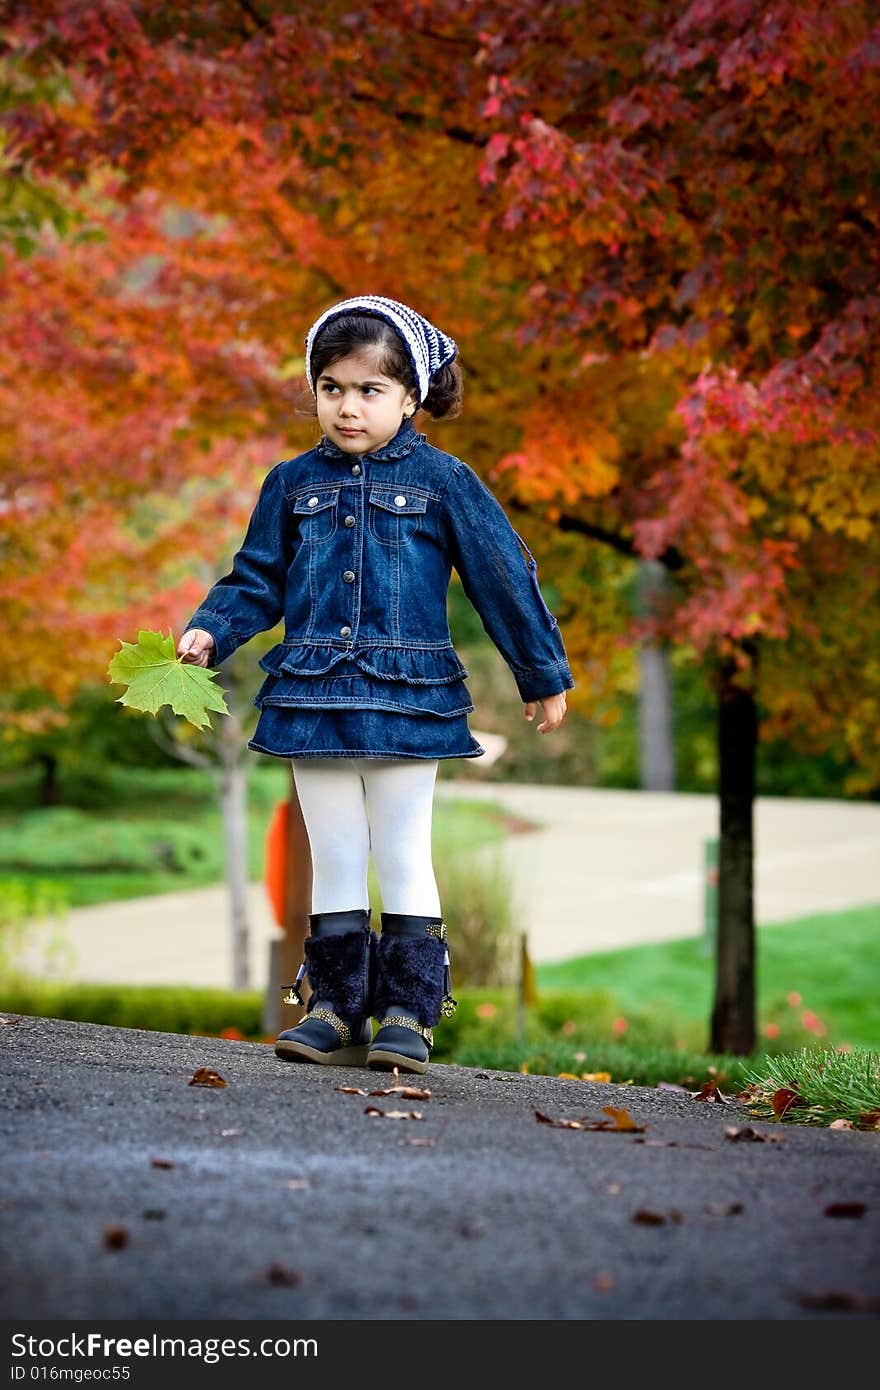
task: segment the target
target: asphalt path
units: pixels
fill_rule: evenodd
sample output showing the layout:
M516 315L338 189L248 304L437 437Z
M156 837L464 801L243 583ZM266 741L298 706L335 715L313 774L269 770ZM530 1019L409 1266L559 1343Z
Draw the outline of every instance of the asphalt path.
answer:
M880 1132L839 1131L752 1121L736 1102L702 1103L681 1092L435 1065L405 1082L431 1090L428 1098L350 1094L339 1088L386 1089L395 1078L365 1070L286 1065L265 1045L6 1015L0 1021L2 1123L0 1241L3 1254L0 1314L4 1319L249 1320L635 1320L872 1320L880 1313ZM536 1119L607 1121L606 1106L625 1110L643 1132L558 1127ZM223 1088L189 1084L198 1067L213 1070L227 1082ZM729 1138L725 1128L750 1125L763 1139Z

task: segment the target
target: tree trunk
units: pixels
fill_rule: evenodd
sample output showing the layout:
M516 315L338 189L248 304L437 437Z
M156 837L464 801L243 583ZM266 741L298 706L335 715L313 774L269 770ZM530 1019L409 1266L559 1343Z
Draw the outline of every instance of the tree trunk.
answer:
M751 672L737 673L733 659L722 660L718 669L719 716L718 731L720 801L719 865L715 995L711 1024L712 1051L750 1054L755 1044L755 943L753 877L753 813L757 741L757 715L754 678L758 649L751 642L744 647L752 658Z
M643 790L672 791L675 787L675 766L668 651L664 647L643 645L639 651L640 683L639 708L640 783ZM668 580L664 566L657 562L641 561L639 568L638 582L639 608L642 613L649 612L661 597Z
M249 923L246 812L246 775L242 744L243 735L240 722L233 712L228 717L217 722L217 744L222 762L221 795L226 856L226 869L229 892L229 920L232 973L231 986L234 990L248 990L251 984L250 963L250 928Z
M60 798L60 791L58 779L58 762L55 754L44 752L38 755L38 760L43 769L43 774L40 789L40 805L46 807L58 805Z

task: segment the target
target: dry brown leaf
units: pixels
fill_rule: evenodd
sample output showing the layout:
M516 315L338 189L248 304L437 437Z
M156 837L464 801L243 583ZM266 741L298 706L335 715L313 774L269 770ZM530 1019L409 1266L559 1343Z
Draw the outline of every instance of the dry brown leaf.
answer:
M593 1280L593 1287L596 1292L602 1293L610 1291L615 1285L615 1277L609 1272L602 1271L596 1274Z
M632 1215L632 1221L639 1224L654 1225L654 1226L666 1224L666 1215L646 1208L639 1208Z
M432 1092L428 1089L405 1085L398 1085L369 1091L363 1093L373 1096L395 1096L405 1099L430 1099Z
M639 1133L643 1133L646 1127L638 1125L634 1122L627 1109L616 1108L611 1106L604 1106L602 1112L612 1117L614 1123L612 1127L615 1131Z
M735 1142L741 1141L762 1142L776 1142L780 1143L785 1141L785 1136L780 1134L765 1134L748 1125L744 1126L727 1125L724 1130L725 1137Z
M538 1111L534 1112L537 1121L556 1127L568 1129L614 1132L642 1132L644 1128L636 1125L625 1109L617 1109L613 1107L603 1107L603 1111L612 1118L604 1120L595 1120L586 1115L578 1119L566 1119L549 1117Z
M867 1210L867 1204L856 1201L836 1201L828 1204L824 1209L824 1215L835 1218L861 1218Z
M706 1144L682 1142L673 1140L651 1139L646 1139L636 1138L633 1142L637 1144L642 1144L648 1147L678 1147L694 1149L699 1149L707 1151L713 1151L714 1146Z
M227 1082L215 1071L209 1068L201 1067L196 1069L188 1084L219 1088L227 1086Z
M302 1275L297 1271L276 1261L267 1270L265 1276L269 1283L277 1286L296 1287L302 1282Z
M805 1308L820 1311L831 1311L880 1312L880 1297L864 1295L858 1291L840 1290L828 1290L819 1292L799 1294L797 1301Z
M129 1243L130 1238L127 1229L121 1226L110 1226L105 1229L103 1235L103 1242L104 1246L107 1250L116 1251L125 1248Z
M588 1073L582 1073L580 1079L587 1082L606 1083L611 1083L611 1072L600 1072Z
M690 1092L691 1095L696 1101L703 1102L729 1104L727 1098L723 1095L715 1081L710 1080L704 1082L699 1092Z
M839 1130L853 1130L855 1127L851 1120L844 1118L839 1118L829 1123L828 1129Z
M411 1111L395 1110L383 1111L377 1107L373 1106L367 1106L363 1112L367 1115L395 1119L424 1120L423 1114L418 1111Z
M152 1157L150 1160L151 1167L166 1170L176 1167L174 1161L159 1157Z
M776 1090L772 1097L772 1107L775 1114L781 1116L794 1106L802 1106L806 1104L803 1098L794 1091L788 1088L783 1087Z
M348 1086L336 1086L336 1090L344 1093L364 1096L368 1094L368 1091L364 1088Z
M17 1017L9 1018L11 1017L0 1016L0 1026L11 1026L21 1023L21 1017Z
M867 1129L880 1129L880 1108L859 1115L859 1127Z

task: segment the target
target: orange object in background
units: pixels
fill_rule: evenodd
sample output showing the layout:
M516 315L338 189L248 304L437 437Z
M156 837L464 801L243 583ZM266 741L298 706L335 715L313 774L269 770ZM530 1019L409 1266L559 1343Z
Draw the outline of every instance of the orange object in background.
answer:
M287 872L286 859L288 840L289 814L289 802L285 800L278 803L274 810L266 833L264 879L266 892L277 924L283 928L285 924L285 903Z

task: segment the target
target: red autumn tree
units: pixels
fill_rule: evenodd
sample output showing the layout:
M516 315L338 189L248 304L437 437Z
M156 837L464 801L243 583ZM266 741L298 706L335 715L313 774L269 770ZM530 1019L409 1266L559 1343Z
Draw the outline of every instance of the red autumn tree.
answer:
M748 1051L754 1039L751 817L759 704L767 732L846 750L864 769L863 790L877 784L876 488L876 148L865 121L876 86L877 48L870 5L721 0L598 6L402 1L390 14L379 5L199 3L170 18L165 4L102 0L90 7L49 0L10 7L9 52L37 83L63 71L69 99L26 103L4 117L12 147L34 175L62 180L109 222L114 247L132 220L173 203L200 231L158 251L169 289L156 322L176 322L178 290L193 293L195 323L212 325L198 368L211 366L251 343L243 394L213 399L189 359L187 315L179 323L181 353L168 402L195 399L197 424L167 473L168 488L230 429L269 445L289 404L290 330L339 293L371 287L418 303L457 332L478 408L459 428L477 457L501 456L511 504L537 508L567 541L559 585L576 610L574 535L596 540L623 563L658 558L672 577L657 613L630 628L630 637L683 643L716 669L721 790L720 952L712 1045ZM581 612L563 614L579 674L590 680L590 638L601 632L609 656L622 619L612 600L591 632ZM105 204L93 180L108 169L115 182Z

